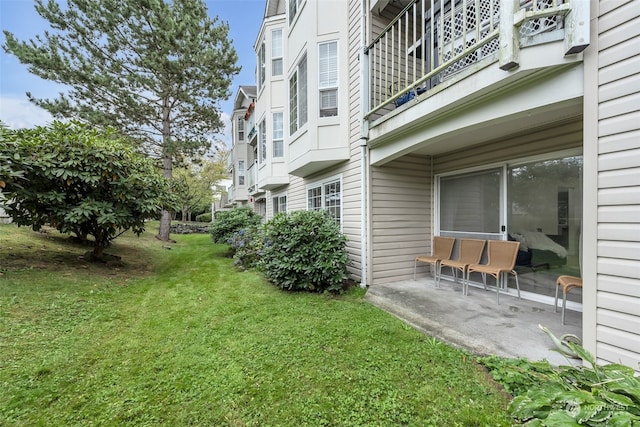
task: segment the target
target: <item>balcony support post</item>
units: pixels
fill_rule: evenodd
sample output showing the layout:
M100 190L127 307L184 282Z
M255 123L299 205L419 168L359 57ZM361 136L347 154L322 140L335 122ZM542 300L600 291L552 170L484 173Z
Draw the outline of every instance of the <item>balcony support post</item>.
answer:
M582 52L590 43L590 2L578 0L570 0L570 11L565 20L565 55L572 55Z
M519 33L518 28L514 23L514 17L515 13L519 8L519 0L508 0L501 3L499 29L500 33L499 38L499 67L503 70L507 71L519 67Z

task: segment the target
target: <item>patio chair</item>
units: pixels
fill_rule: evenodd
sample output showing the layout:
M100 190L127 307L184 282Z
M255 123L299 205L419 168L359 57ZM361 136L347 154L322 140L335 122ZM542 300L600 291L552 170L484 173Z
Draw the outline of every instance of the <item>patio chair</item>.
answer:
M448 259L441 262L440 268L444 267L450 267L454 276L455 281L457 282L457 273L459 270L462 274L463 284L463 290L462 288L463 295L466 295L465 276L468 266L479 262L482 256L483 251L486 244L486 240L474 239L459 239L459 257L455 260Z
M499 305L500 283L501 279L505 273L514 275L518 293L518 297L520 300L520 291L518 277L517 273L514 269L515 264L520 244L520 242L514 241L488 240L488 260L487 264L472 264L467 269L467 292L469 277L472 272L478 272L482 274L485 291L487 289L486 276L488 274L494 277L496 281L497 302Z
M436 288L439 287L440 273L441 268L440 264L442 260L450 258L453 249L455 238L451 237L445 237L435 236L433 240L432 256L425 255L421 255L415 258L414 265L414 281L416 278L416 270L418 262L433 264L434 266Z
M563 275L558 277L556 284L555 302L554 304L555 312L557 312L558 300L558 293L560 288L562 288L563 295L562 312L562 324L565 325L565 320L566 298L568 293L571 289L578 288L582 288L583 284L582 279L578 277L566 275Z

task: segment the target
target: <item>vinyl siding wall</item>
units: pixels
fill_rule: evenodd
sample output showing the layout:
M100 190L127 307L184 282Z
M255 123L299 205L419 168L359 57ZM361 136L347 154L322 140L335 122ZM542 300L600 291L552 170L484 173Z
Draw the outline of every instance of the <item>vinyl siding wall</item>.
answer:
M372 279L373 285L409 279L413 277L413 268L415 256L421 253L429 254L431 250L431 211L432 201L430 157L408 155L380 167L371 167L371 204L372 226L371 237ZM426 267L420 267L419 273L425 275Z
M597 125L597 292L595 296L596 310L596 353L601 362L622 362L638 369L640 356L640 3L636 1L623 2L600 2L597 30Z

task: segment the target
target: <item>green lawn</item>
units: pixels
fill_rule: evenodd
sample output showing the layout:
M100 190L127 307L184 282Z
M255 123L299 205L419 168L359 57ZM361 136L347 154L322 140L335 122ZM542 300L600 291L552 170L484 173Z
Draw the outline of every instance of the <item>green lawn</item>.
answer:
M225 247L212 244L208 235L173 236L178 241L168 250L153 237L153 229L140 238L124 235L106 252L123 255L123 266L88 265L81 257L86 248L75 246L55 232L37 233L10 225L0 225L0 426L64 425L281 426L488 426L511 425L506 412L507 399L473 361L473 357L426 336L364 301L358 288L343 296L282 293L254 272L235 272Z

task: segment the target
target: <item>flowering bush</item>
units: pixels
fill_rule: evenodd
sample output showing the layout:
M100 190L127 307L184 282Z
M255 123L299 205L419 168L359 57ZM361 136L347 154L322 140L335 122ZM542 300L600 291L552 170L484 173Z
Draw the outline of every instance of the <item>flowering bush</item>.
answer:
M259 259L262 246L262 237L261 228L257 227L250 227L252 228L241 229L235 232L228 240L230 246L234 253L233 257L235 266L242 269L248 269L256 267Z
M258 226L263 219L249 207L241 207L225 211L218 212L214 220L211 224L209 230L214 242L220 244L225 244L231 239L234 233L240 230Z

